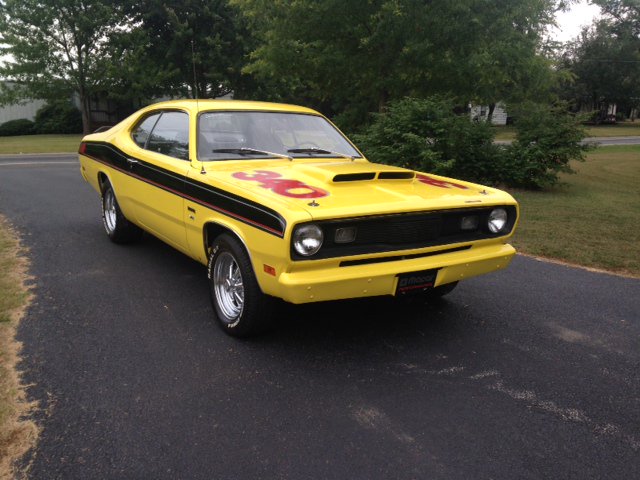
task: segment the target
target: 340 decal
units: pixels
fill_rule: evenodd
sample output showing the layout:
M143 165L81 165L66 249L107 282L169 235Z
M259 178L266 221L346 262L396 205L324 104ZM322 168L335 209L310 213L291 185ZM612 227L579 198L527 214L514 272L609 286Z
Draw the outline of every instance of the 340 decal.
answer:
M428 176L423 174L417 174L416 179L422 183L442 188L450 188L469 189L466 186L451 182L446 181L442 181Z
M259 182L261 187L272 190L273 192L283 196L302 199L317 198L328 196L328 192L322 189L308 185L300 181L296 180L282 178L279 173L262 170L257 170L251 174L243 172L239 172L232 174L233 177L242 180Z

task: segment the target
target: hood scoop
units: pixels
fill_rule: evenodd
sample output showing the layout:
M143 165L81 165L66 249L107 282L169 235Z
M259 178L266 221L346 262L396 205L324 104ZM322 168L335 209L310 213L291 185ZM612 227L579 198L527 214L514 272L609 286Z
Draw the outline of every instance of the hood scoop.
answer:
M338 174L333 177L333 183L342 182L360 181L367 180L371 180L375 178L376 172L362 172L360 173L354 173Z
M415 178L415 173L410 171L382 171L380 172L363 172L339 174L335 175L332 180L335 183L344 182L363 181L376 179L376 174L378 180L411 180Z
M415 172L409 171L383 171L378 174L378 180L413 180L415 177Z

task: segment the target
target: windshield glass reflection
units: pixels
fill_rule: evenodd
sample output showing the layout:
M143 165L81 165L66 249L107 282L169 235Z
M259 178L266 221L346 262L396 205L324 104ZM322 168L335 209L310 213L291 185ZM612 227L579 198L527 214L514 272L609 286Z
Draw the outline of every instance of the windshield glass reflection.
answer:
M317 157L349 157L360 158L359 154L343 135L321 116L278 112L243 112L207 112L200 115L198 125L198 159L205 161L284 157L302 158Z

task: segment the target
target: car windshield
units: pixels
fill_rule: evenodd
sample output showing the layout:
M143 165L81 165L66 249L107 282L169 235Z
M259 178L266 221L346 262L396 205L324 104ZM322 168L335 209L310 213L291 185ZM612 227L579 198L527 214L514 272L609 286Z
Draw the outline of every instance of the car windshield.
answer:
M357 158L361 156L344 136L322 117L315 115L279 112L232 111L206 112L200 115L198 123L198 158L203 161L267 158L285 158L336 157Z

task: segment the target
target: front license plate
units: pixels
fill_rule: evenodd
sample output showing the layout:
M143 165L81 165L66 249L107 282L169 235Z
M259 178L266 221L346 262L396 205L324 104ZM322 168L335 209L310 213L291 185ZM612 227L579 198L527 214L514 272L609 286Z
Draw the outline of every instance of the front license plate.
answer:
M422 292L433 288L436 280L438 269L434 269L432 270L428 270L403 274L398 275L398 280L396 290L396 295L404 295Z

